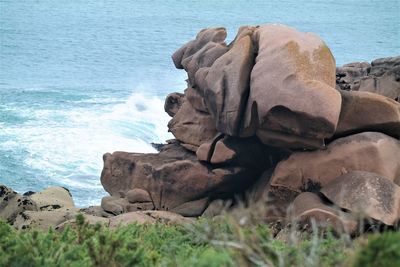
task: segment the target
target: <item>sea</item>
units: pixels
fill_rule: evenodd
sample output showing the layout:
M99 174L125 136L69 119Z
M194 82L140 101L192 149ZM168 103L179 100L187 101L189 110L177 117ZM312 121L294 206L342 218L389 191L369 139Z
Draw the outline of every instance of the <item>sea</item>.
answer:
M100 177L103 164L102 155L107 152L122 151L151 153L156 151L150 143L160 143L172 137L166 126L169 119L163 108L165 96L171 92L182 92L185 88L185 72L174 68L171 58L172 53L186 42L194 38L201 28L222 26L228 29L228 42L232 40L241 25L257 25L267 23L287 24L300 30L314 32L323 38L334 54L337 65L358 61L370 61L376 58L400 55L400 0L306 0L205 0L201 1L187 0L84 0L59 1L51 0L0 0L0 184L5 184L18 192L37 191L49 186L64 186L70 190L77 206L99 205L101 198L107 194L102 188Z

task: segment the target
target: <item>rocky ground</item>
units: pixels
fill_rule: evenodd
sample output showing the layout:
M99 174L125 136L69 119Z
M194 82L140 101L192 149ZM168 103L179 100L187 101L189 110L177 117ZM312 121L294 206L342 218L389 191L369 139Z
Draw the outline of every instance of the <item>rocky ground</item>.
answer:
M315 34L303 33L282 25L265 25L256 27L246 26L240 28L236 37L230 44L225 44L226 32L224 28L204 29L192 40L177 50L172 57L175 66L188 72L187 87L184 93L171 93L165 100L165 110L172 118L167 126L176 139L159 146L159 154L147 154L123 152L105 153L101 184L110 195L102 199L101 205L82 209L76 208L68 189L53 186L40 192L29 192L22 195L5 186L0 186L0 217L18 229L53 227L57 229L76 223L76 214L84 214L87 222L94 224L99 222L111 228L121 224L165 222L190 223L200 216L215 217L223 211L233 212L243 206L250 210L262 209L261 222L283 225L295 222L305 229L312 226L332 227L335 233L344 233L354 236L369 229L394 229L399 226L400 206L400 56L375 60L371 62L352 63L336 68L334 58L326 44Z

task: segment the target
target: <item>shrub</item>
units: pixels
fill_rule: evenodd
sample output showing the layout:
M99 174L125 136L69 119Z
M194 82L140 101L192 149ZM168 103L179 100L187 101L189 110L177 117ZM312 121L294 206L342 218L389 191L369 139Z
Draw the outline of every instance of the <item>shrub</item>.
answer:
M78 216L76 226L67 227L61 233L50 229L46 231L39 231L32 229L18 232L6 223L0 220L0 266L101 266L209 266L213 267L226 266L349 266L353 257L354 266L400 266L400 233L390 232L371 235L366 244L361 241L352 242L346 237L335 237L329 233L312 234L302 233L289 229L288 234L292 236L288 241L274 237L273 233L267 225L254 223L247 225L242 225L230 217L217 221L206 219L201 219L191 225L166 225L161 223L141 225L134 224L111 230L102 225L88 225L82 216ZM356 254L355 247L359 247Z
M389 267L396 267L400 266L400 232L393 232L389 231L381 234L374 234L369 236L367 244L362 247L357 254L354 265L356 267L382 266Z

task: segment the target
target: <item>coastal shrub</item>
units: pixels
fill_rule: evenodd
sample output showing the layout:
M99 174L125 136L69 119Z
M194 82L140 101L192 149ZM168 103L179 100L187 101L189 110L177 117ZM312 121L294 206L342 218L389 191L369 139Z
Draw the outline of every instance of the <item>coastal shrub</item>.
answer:
M209 244L198 243L183 226L166 226L162 224L146 225L138 225L134 224L113 230L107 228L101 225L90 226L78 217L76 228L68 227L60 233L50 229L46 232L35 230L16 231L4 221L0 221L0 266L112 266L233 266L232 258L229 251L224 251Z
M371 267L375 266L396 267L400 266L400 231L395 232L389 231L381 234L376 234L369 236L367 244L362 247L358 253L354 263L354 267Z
M113 230L101 225L90 225L84 221L83 216L78 216L76 226L67 227L61 233L51 229L45 232L32 229L17 231L5 222L0 220L0 266L123 266L212 266L335 266L368 266L399 266L400 252L400 233L389 232L371 235L366 243L364 238L353 241L345 237L336 237L329 233L311 234L303 234L285 241L277 238L269 226L262 224L243 225L230 218L219 220L201 219L191 225L167 225L159 223L155 224L122 226ZM297 232L289 232L290 235L296 236Z

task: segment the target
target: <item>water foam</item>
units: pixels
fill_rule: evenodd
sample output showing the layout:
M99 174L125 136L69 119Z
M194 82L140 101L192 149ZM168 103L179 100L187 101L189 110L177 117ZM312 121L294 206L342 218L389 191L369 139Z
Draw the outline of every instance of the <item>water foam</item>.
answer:
M103 100L104 105L92 104L88 103L86 107L65 108L61 107L45 109L20 109L22 114L31 118L21 126L6 126L2 134L10 140L0 143L0 152L5 153L11 153L18 150L24 152L23 162L19 163L24 167L37 171L37 179L45 179L46 186L55 185L67 186L71 190L78 205L99 204L100 196L105 195L100 182L100 173L103 165L102 156L105 152L124 151L150 153L156 152L150 142L162 142L173 137L167 131L168 116L163 109L163 100L154 96L150 97L140 93L133 93L126 101L118 103L115 99L108 103ZM134 91L143 91L143 88L138 88ZM88 192L91 196L87 196Z

